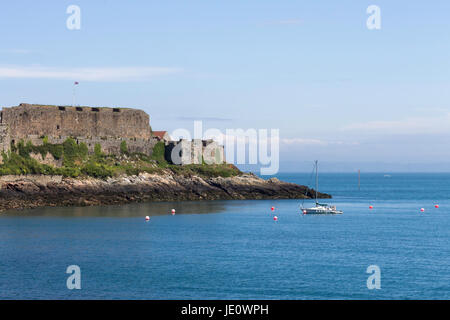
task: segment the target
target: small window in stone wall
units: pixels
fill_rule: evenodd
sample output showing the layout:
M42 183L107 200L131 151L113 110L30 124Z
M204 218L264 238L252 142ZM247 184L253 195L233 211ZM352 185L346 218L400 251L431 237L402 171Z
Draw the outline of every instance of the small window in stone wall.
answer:
M99 109L97 108L92 108L91 111L95 112L99 112Z
M120 112L120 109L117 108L113 108L113 112Z
M63 106L60 106L58 107L60 111L64 111L67 109Z
M83 108L80 107L76 107L76 111L83 111Z
M59 125L56 126L57 128L58 131L60 128L60 126Z

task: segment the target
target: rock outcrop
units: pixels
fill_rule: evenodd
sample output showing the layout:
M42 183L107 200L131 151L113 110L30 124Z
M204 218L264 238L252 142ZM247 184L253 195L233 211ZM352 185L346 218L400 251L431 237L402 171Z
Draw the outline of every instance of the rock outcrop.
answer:
M132 202L155 201L201 200L254 199L290 199L313 198L314 190L292 183L282 182L275 178L265 180L251 174L225 178L224 177L204 178L197 176L190 176L176 175L169 171L164 174L150 174L144 173L137 176L125 176L104 180L92 178L73 179L56 176L31 175L27 176L6 176L0 177L0 211L47 206L82 206L120 204ZM331 198L330 195L319 193L319 198Z

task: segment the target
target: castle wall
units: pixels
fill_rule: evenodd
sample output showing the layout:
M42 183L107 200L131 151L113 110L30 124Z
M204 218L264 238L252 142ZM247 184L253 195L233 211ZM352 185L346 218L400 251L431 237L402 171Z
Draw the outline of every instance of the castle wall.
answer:
M79 143L85 142L92 154L96 143L100 144L104 153L119 154L121 141L126 141L129 152L138 152L150 155L156 142L151 137L151 129L149 123L149 117L144 111L132 109L120 108L61 107L23 104L16 107L4 108L1 113L0 136L0 149L9 150L11 141L16 143L21 140L30 141L35 145L41 145L43 136L47 136L49 143L62 144L67 138L72 137Z
M170 141L166 146L165 159L171 163L181 165L202 164L204 160L206 164L220 164L224 163L224 146L212 140L205 140L195 139L191 141L183 139L179 141Z
M0 152L4 151L5 152L9 150L10 148L10 142L11 140L8 126L3 124L0 124Z
M4 163L3 162L3 157L1 153L3 152L7 152L10 148L10 140L9 129L7 125L1 124L0 125L0 164Z
M95 145L100 144L103 152L110 154L121 154L120 146L122 141L126 141L129 153L137 152L151 155L154 147L159 140L152 136L149 121L149 117L144 111L124 108L103 108L50 106L23 104L16 107L4 108L0 114L0 151L9 151L11 143L17 143L21 140L30 141L35 145L42 145L44 135L48 138L49 143L56 144L61 144L69 137L74 138L77 143L85 143L90 153L94 152ZM224 162L224 147L211 140L196 140L165 141L165 158L171 163L184 165L191 164L200 164L204 161L208 164L220 164ZM46 161L52 161L52 159L42 159Z
M102 152L109 154L121 154L120 146L122 141L126 141L128 151L132 153L136 152L145 154L150 155L152 154L153 148L157 141L151 139L125 138L106 137L102 138L98 137L74 137L77 144L84 143L86 144L90 153L94 153L94 149L96 144L100 144ZM39 146L43 144L43 140L40 136L32 135L27 137L24 141L31 141L33 145ZM56 137L48 136L48 142L52 144L61 144L68 138L71 136L64 136Z
M203 141L203 158L206 164L220 164L224 163L225 159L224 152L224 146L220 145L216 142L212 140L205 140L207 141Z
M191 141L184 139L179 140L181 141L171 141L166 144L165 149L165 158L168 162L179 165L190 164L192 163L191 152L192 145Z
M150 139L151 135L151 131L149 123L149 117L144 111L132 109L120 108L106 108L72 107L44 106L36 105L22 104L16 107L3 108L2 113L2 123L9 125L10 131L10 135L16 139L24 139L31 135L60 137L61 136L84 137L88 138L93 137L112 137Z

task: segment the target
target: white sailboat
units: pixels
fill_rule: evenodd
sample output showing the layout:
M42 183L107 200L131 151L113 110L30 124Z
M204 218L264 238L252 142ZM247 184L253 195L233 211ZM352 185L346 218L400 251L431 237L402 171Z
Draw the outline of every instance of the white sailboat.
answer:
M316 177L315 199L315 207L309 208L304 208L303 205L301 209L303 213L304 214L343 214L343 211L337 210L336 206L332 206L325 204L320 204L318 201L318 162L316 159L315 163Z

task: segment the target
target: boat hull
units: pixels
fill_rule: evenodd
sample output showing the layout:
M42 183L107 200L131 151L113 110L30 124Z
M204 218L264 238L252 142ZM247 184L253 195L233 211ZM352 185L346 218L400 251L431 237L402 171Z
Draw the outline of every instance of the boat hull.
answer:
M343 214L343 211L331 209L329 208L309 208L307 209L302 209L303 214L316 214L314 215L323 214L321 215L328 214L334 214L332 215L339 214Z

